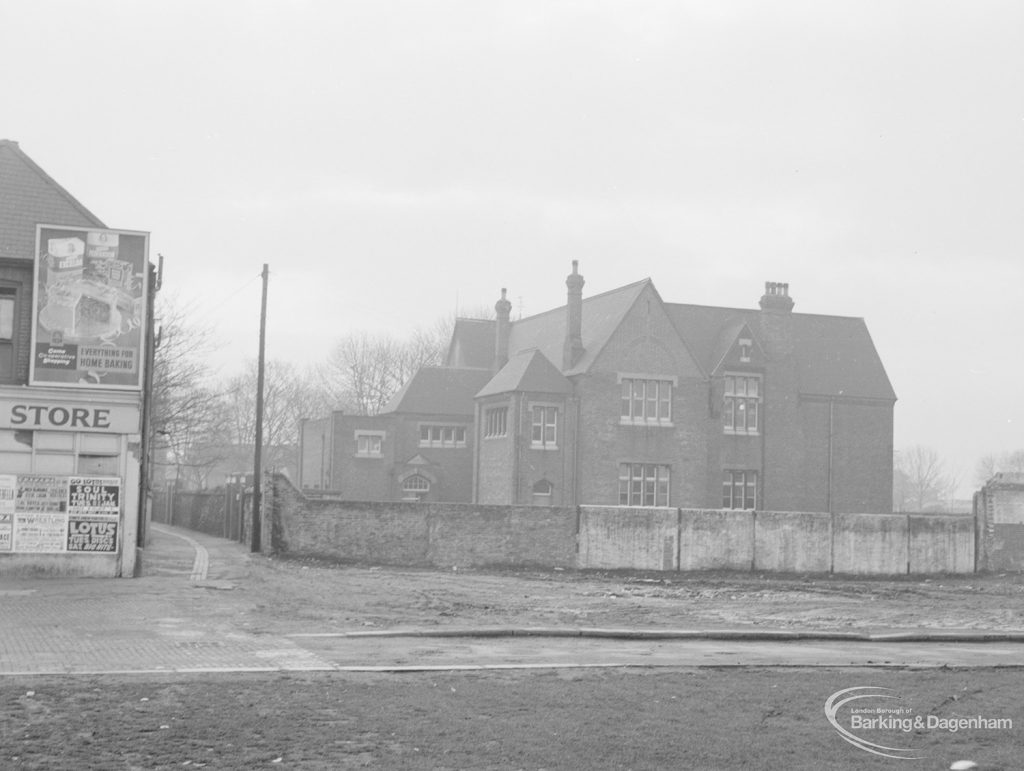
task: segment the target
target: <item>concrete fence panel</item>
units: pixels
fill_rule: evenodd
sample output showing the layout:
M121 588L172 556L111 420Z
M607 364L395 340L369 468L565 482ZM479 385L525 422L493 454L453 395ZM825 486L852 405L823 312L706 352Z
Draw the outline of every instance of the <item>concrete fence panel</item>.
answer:
M676 570L678 566L678 509L628 508L582 506L580 509L578 568L629 568L647 570Z
M754 524L752 511L710 510L695 510L685 509L680 511L680 543L679 570L750 570L754 560Z
M759 570L786 572L806 572L827 573L831 567L831 515L822 513L786 512L759 512L754 515L755 530L754 569Z
M889 575L906 573L908 564L908 518L901 514L888 515L880 514L835 514L833 525L833 572L851 574L870 574Z
M911 514L909 518L909 556L910 572L915 574L938 573L970 573L975 571L975 534L973 517Z

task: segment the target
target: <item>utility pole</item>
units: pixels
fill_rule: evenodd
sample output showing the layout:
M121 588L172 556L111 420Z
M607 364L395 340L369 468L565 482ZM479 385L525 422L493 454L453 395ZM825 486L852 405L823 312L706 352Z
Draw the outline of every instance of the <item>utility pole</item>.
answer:
M269 269L268 264L264 264L262 274L262 294L260 324L256 402L253 500L252 509L252 533L251 552L260 552L262 536L262 493L261 489L262 473L263 408L265 355L266 315Z

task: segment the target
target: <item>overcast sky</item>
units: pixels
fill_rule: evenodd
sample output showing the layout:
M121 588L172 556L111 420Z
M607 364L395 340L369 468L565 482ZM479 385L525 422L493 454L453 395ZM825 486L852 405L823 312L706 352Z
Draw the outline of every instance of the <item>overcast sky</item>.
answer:
M563 304L570 260L579 259L587 296L650 276L666 301L755 308L766 280L789 282L798 312L864 316L898 395L895 446L930 445L942 454L970 492L979 455L1024 447L1022 332L1024 267L1024 4L1018 0L801 2L484 0L401 2L182 2L0 0L0 71L5 73L0 130L111 227L151 231L151 251L165 255L165 289L195 304L198 321L218 329L223 375L256 355L261 266L271 265L267 355L305 365L319 359L339 335L358 330L404 335L456 310L492 306L503 286L524 316Z

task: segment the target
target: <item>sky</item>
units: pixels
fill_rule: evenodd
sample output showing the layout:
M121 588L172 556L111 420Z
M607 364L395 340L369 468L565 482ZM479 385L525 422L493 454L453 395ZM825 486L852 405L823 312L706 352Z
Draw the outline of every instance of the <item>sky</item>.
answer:
M471 315L492 305L507 286L516 317L563 305L571 259L579 260L587 296L650 277L665 301L754 308L767 281L788 282L798 312L864 317L896 391L895 445L934 447L969 495L981 455L1024 448L1021 342L1024 281L1024 3L1014 0L919 1L513 0L114 1L0 0L0 72L5 73L0 136L11 140L110 227L151 232L151 257L164 256L164 290L218 336L215 371L228 377L257 355L261 266L269 264L267 356L304 367L323 359L340 336L358 331L403 337L457 311Z

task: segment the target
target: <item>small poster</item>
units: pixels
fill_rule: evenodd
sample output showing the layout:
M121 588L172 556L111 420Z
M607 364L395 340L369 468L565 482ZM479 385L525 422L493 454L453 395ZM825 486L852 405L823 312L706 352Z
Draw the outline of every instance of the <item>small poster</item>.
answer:
M68 478L63 476L28 474L17 476L17 496L15 502L15 509L18 513L45 512L57 513L67 511L68 487Z
M12 514L15 510L15 503L17 491L17 479L16 475L0 475L0 515L5 514Z
M100 477L71 477L68 481L68 513L75 515L108 515L116 518L120 513L120 497L121 483L120 478Z
M18 552L51 553L65 551L65 544L68 520L66 514L56 513L17 513L13 536L14 550Z
M67 552L99 552L112 553L116 551L118 522L105 517L82 517L73 514L69 516L67 542Z
M13 475L0 475L0 552L11 551L13 547L13 521L17 488L17 477Z

